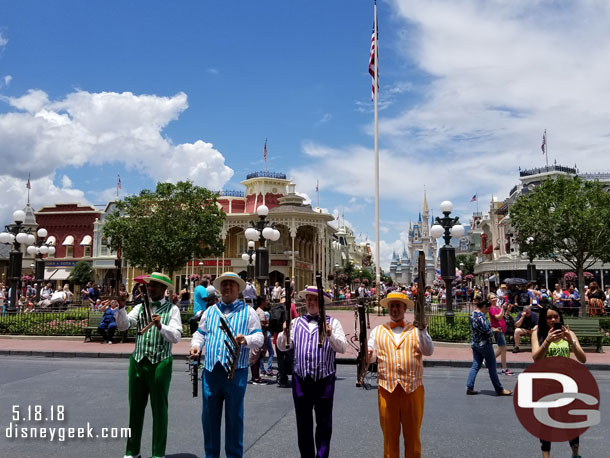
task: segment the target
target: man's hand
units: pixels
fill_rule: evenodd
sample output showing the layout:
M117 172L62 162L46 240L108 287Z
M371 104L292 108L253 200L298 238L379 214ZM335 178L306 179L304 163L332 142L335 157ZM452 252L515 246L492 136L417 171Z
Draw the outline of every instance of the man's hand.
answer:
M422 331L426 329L428 325L429 320L427 316L425 316L423 322L424 323L417 323L417 328Z
M197 346L191 348L189 353L192 360L198 358L200 352L199 347L195 347Z
M283 332L286 337L287 337L287 325L285 321L283 324Z
M238 334L235 338L237 342L241 345L246 345L247 341L246 342L246 337L242 334Z
M159 314L153 314L152 316L152 320L153 324L157 327L158 330L161 330L162 327L161 322L161 318Z
M326 330L326 334L329 338L332 334L332 329L330 325L331 324L327 322L325 325Z
M128 297L128 293L125 291L120 291L118 299L119 309L125 308Z
M368 350L367 354L367 358L366 363L367 363L372 360L373 354L373 350Z

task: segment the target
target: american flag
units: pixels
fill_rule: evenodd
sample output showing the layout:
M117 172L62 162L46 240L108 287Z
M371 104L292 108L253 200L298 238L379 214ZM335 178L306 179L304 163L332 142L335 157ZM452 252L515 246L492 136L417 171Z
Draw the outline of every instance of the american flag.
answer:
M372 77L372 99L374 99L375 91L375 50L376 44L375 33L375 29L373 25L373 30L372 34L369 61L369 72Z
M317 179L316 184L316 192L320 191L319 190L319 182Z
M474 202L477 201L477 194L475 194L475 196L474 194L470 200L470 202Z
M26 184L26 188L29 189L31 189L30 178L30 174L28 174L28 179Z
M120 175L118 175L117 188L118 190L122 189L121 178L120 180Z
M541 148L542 150L542 154L545 154L546 152L546 128L545 130L543 136Z
M267 139L265 140L264 149L264 159L266 163L267 160Z

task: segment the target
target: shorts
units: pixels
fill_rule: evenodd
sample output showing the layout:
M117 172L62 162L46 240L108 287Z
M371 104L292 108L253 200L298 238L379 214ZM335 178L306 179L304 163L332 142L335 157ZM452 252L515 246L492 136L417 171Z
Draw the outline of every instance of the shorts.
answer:
M494 336L498 347L504 347L506 346L506 342L504 333L502 332L494 332Z

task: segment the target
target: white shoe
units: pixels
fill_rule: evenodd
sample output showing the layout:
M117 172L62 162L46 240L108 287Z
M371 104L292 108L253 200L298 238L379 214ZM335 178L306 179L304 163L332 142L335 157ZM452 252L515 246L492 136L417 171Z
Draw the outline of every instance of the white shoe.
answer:
M139 454L135 456L131 455L125 455L124 458L141 458L141 454Z
M113 344L113 342L112 341L108 341L108 344Z

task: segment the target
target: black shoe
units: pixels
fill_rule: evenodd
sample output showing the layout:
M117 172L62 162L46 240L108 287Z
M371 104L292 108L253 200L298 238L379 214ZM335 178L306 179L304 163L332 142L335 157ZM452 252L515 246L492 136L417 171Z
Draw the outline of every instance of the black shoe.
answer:
M512 353L519 353L520 351L519 347L517 346L515 346L512 351Z
M467 389L466 394L469 395L477 395L478 393L479 392L473 389Z

